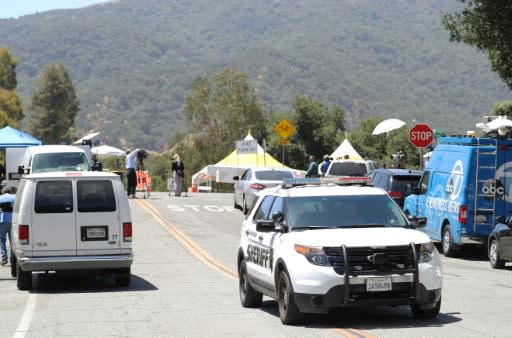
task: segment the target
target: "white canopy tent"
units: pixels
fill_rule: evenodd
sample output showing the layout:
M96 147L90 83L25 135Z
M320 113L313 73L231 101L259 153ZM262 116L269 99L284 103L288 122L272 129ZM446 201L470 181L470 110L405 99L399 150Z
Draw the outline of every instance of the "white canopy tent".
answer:
M118 148L106 145L100 145L102 146L98 146L91 148L91 153L100 156L126 156L126 152L125 151Z
M348 159L355 160L361 160L363 159L359 154L353 147L350 142L346 138L340 145L340 146L329 156L335 160L344 159L348 156Z

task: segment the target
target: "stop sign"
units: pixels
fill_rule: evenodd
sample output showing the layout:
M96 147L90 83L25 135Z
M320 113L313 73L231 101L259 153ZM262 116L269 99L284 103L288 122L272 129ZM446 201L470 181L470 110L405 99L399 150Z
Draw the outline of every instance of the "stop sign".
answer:
M410 129L409 135L409 139L412 144L418 148L424 148L430 145L433 141L434 132L433 131L428 124L419 123L414 126Z

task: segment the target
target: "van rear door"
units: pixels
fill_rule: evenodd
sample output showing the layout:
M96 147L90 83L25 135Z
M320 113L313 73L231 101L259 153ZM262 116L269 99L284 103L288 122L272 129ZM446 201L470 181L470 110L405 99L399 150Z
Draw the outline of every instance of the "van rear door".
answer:
M45 180L36 182L34 198L34 208L32 208L32 224L30 224L32 235L32 247L34 256L72 256L76 255L76 243L75 218L71 180Z
M102 255L121 254L120 242L122 239L121 227L119 217L119 206L115 195L112 178L102 178L84 179L83 177L76 182L77 200L76 226L77 248L77 255Z

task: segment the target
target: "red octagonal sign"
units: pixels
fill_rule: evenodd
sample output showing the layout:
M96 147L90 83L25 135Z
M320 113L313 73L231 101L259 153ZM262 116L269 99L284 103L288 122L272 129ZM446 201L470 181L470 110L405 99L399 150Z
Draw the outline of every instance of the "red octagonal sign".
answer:
M409 139L412 144L418 148L424 148L429 146L433 142L433 138L434 134L433 131L428 124L419 123L414 126L410 129L409 135Z

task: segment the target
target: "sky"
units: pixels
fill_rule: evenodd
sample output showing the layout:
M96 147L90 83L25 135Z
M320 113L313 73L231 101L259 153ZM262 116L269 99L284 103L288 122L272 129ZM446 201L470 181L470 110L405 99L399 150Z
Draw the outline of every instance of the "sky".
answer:
M55 9L62 9L79 8L98 3L105 2L105 0L0 0L0 19L11 18L17 18L24 15L28 15Z

